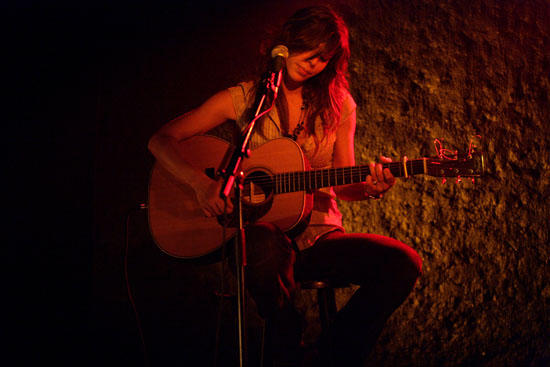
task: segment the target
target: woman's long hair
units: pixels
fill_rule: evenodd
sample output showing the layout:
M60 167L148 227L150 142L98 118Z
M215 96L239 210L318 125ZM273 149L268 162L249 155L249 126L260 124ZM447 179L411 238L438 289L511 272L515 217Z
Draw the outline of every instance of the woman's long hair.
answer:
M350 55L348 30L342 18L327 6L313 6L298 10L286 21L277 36L273 37L263 51L265 55L265 66L271 62L271 50L274 46L282 44L288 47L290 54L305 52L317 49L320 45L324 45L322 56L330 57L330 61L322 72L304 82L302 95L307 108L306 126L306 133L314 135L316 118L320 117L324 128L325 136L336 130L340 117L342 106L345 98L348 93L347 69ZM285 99L281 92L276 104L283 129L288 130L288 111Z
M315 6L304 8L299 10L286 21L279 35L275 40L275 45L282 44L288 47L290 54L305 52L317 49L320 45L324 44L322 55L330 57L330 61L322 72L306 81L303 90L303 97L307 107L308 114L306 120L306 128L308 133L314 133L315 121L317 117L321 117L325 133L334 131L337 127L344 99L348 92L347 69L350 55L348 30L342 18L329 8L324 6ZM280 116L287 117L286 111L278 111ZM281 121L283 125L288 126L288 121Z

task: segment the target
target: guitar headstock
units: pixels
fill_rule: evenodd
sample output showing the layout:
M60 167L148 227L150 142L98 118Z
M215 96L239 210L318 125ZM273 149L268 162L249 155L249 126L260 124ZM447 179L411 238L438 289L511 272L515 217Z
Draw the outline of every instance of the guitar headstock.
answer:
M464 154L456 154L453 158L440 156L427 158L427 174L436 177L478 177L482 176L485 170L485 165L483 152L472 152Z

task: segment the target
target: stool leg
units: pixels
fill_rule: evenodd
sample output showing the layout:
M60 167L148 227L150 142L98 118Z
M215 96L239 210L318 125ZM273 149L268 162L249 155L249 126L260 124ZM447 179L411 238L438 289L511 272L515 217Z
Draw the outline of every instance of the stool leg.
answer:
M334 319L337 312L334 289L330 287L326 287L324 288L319 288L317 294L318 296L319 314L321 325L323 331L327 332L330 324Z
M334 319L337 312L335 297L335 293L334 288L330 287L323 288L319 288L317 293L318 297L319 313L322 331L325 336L328 348L325 352L328 359L324 362L331 366L335 366L334 359L332 352L332 339L329 333L329 327L331 323Z
M335 296L335 289L331 287L330 287L326 289L326 296L328 313L329 319L328 317L329 323L333 321L336 315L337 311Z
M319 315L321 326L322 331L324 332L328 330L329 319L327 299L326 288L319 288L317 291L318 300L319 314Z

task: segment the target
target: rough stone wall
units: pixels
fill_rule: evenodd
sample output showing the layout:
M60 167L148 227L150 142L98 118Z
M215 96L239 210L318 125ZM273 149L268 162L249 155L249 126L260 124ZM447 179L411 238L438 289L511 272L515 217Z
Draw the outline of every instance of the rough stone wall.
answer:
M383 154L396 159L435 155L434 139L439 138L447 149L467 150L470 139L479 133L487 161L487 174L473 183L465 178L459 185L450 179L444 185L441 179L416 177L401 181L380 201L340 203L348 231L379 233L396 238L412 246L423 258L423 274L414 292L390 320L372 357L371 365L529 365L550 357L550 249L549 236L550 80L550 4L545 1L360 1L342 8L350 27L353 56L350 71L352 93L358 104L356 147L357 161L364 164ZM344 302L352 290L340 293L339 302Z

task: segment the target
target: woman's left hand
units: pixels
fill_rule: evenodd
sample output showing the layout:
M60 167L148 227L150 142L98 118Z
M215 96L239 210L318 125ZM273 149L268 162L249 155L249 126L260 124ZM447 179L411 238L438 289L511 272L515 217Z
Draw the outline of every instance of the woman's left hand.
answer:
M393 176L388 168L383 169L382 163L387 163L392 162L392 159L382 156L380 158L381 163L376 163L372 162L369 164L371 175L367 176L365 183L365 196L370 197L379 198L394 185L395 181L395 177Z

